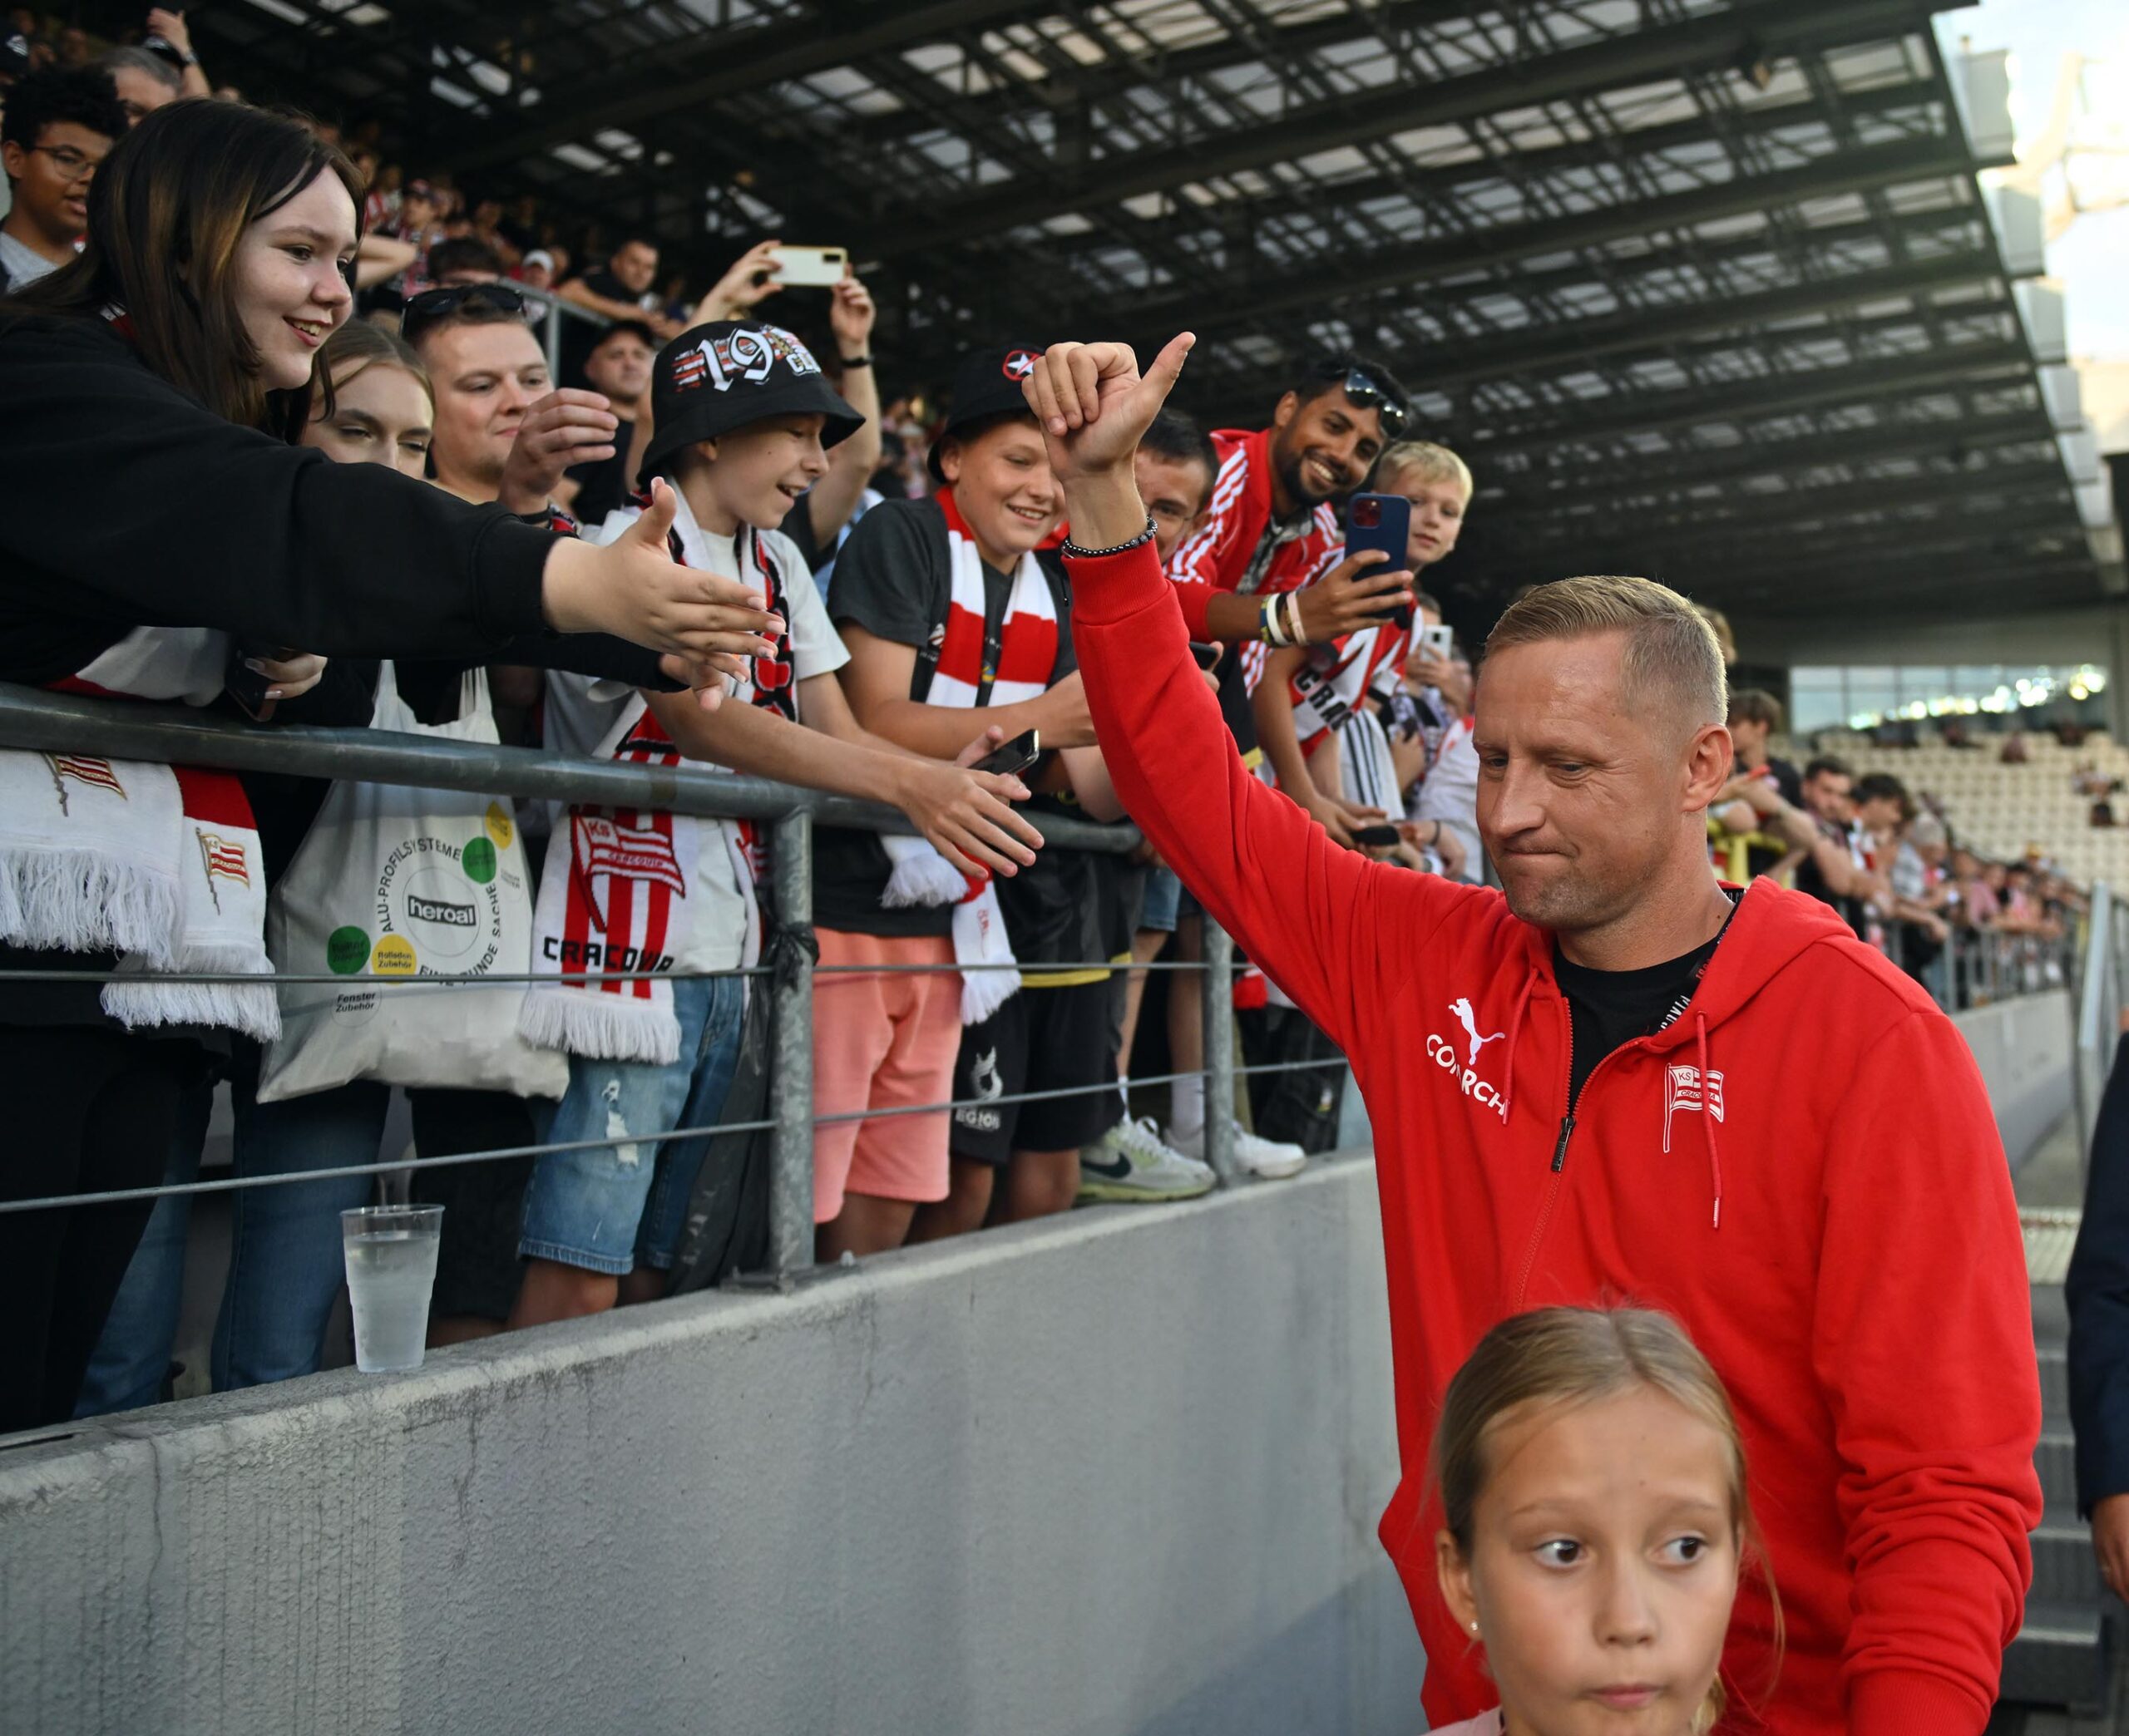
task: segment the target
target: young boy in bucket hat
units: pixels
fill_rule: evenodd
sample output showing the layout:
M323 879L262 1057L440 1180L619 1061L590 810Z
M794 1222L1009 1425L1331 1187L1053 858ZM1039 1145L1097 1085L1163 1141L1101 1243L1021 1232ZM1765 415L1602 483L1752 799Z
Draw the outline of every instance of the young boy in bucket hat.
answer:
M1120 817L1086 714L1070 640L1068 591L1055 555L1061 500L1021 387L1041 351L1030 343L999 343L969 353L956 369L951 417L927 461L939 491L926 501L882 502L860 520L837 559L828 607L852 653L842 679L862 723L914 750L936 753L967 732L970 709L985 712L1010 739L1040 729L1044 760L1026 775L1049 811L1104 820ZM1082 1149L1122 1198L1181 1198L1210 1189L1211 1171L1158 1147L1142 1125L1121 1120L1109 962L1125 945L1133 916L1119 920L1117 858L1052 846L1032 869L996 890L1019 979L964 972L957 1066L951 1043L903 1044L854 989L840 1031L852 1043L842 1074L849 1112L891 1107L899 1068L920 1063L930 1078L952 1067L952 1097L965 1104L939 1137L952 1152L951 1195L910 1219L900 1203L856 1197L822 1240L825 1254L973 1230L994 1216L1010 1221L1069 1208L1080 1190ZM875 837L822 831L815 913L824 956L877 957L941 934L939 912L900 905L892 865ZM882 1121L821 1130L822 1140L856 1138L860 1150L901 1137L905 1122ZM817 1026L828 1029L827 1000L817 990Z
M659 1293L675 1254L705 1137L659 1142L671 1129L714 1124L736 1062L744 1001L741 979L693 974L736 970L758 957L762 925L753 893L759 861L751 827L662 811L576 806L554 831L536 920L536 969L553 974L528 994L523 1026L529 1038L571 1053L571 1080L546 1135L554 1142L605 1139L616 1142L541 1157L528 1187L520 1251L528 1263L512 1325L566 1318ZM559 751L669 767L685 759L899 806L934 855L961 873L1013 875L1035 859L1040 836L1007 805L1028 793L1017 780L979 773L882 742L856 724L835 677L847 658L801 558L775 528L862 418L829 387L808 348L787 330L759 323L719 322L691 328L659 353L651 387L655 430L644 451L639 503L610 516L595 535L610 542L645 514L660 520L676 561L758 584L786 630L709 712L692 695L651 695L564 676L548 688L548 742ZM955 747L973 759L991 744L972 727Z

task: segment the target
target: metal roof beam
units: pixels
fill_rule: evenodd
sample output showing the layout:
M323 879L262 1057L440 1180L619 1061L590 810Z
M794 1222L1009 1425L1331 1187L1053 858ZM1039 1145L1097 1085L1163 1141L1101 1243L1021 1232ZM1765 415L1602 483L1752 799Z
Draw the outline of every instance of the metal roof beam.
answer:
M1510 174L1534 180L1594 165L1626 168L1667 150L1705 142L1712 136L1709 120L1697 115L1693 119L1516 152L1511 159L1483 156L1443 168L1420 168L1326 182L1280 183L1262 195L1245 195L1209 206L1184 205L1174 220L1134 219L1140 232L1242 220L1257 223L1279 213L1276 208L1325 210L1401 196L1418 201L1452 197L1464 189ZM1829 120L1824 110L1807 100L1747 109L1725 124L1725 142L1756 139ZM1942 87L1933 79L1917 79L1856 93L1848 104L1856 116L1878 116L1943 100ZM1093 233L1056 239L1056 249L1072 257L1095 254L1116 245L1112 238Z
M890 115L862 117L849 129L849 136L866 145L886 145L941 126L954 129L975 121L1004 120L1034 104L1060 111L1117 95L1130 84L1178 83L1261 61L1274 66L1350 42L1378 38L1386 44L1398 33L1482 12L1484 0L1378 0L1378 3L1331 17L1284 25L1271 18L1256 35L1232 34L1197 47L1163 52L1126 61L1053 67L1047 76L941 102L926 113L909 109Z
M2067 500L2057 506L2032 506L2008 515L1999 508L1873 529L1771 540L1761 535L1742 541L1740 533L1713 534L1689 541L1648 540L1638 555L1644 569L1703 561L1719 563L1725 574L1744 578L1816 561L1866 567L1874 555L1889 555L1902 560L1973 555L1992 560L2016 550L2022 543L2061 542L2068 551L2076 529ZM1591 535L1587 540L1613 551L1637 546L1632 537Z
M1200 285L1109 305L1108 317L1142 328L1188 323L1199 331L1304 308L1325 313L1346 297L1375 289L1414 288L1455 276L1509 266L1528 258L1576 249L1880 185L1948 177L1967 171L1964 144L1949 136L1929 139L1899 141L1855 151L1832 152L1792 169L1750 175L1653 200L1628 201L1570 217L1508 225L1466 239L1461 245L1432 239L1346 262L1327 273L1320 264L1302 271L1240 283L1232 294L1214 301Z
M1964 385L1992 376L2029 377L2029 367L2019 342L1961 345L1870 366L1818 368L1717 394L1696 389L1649 396L1536 427L1470 439L1466 457L1556 446L1602 436L1687 425L1735 423L1828 405L1850 403Z
M631 74L625 90L602 96L594 91L576 93L580 101L542 105L541 123L513 131L496 121L466 129L450 143L451 160L459 173L514 160L556 144L585 139L607 127L632 127L654 116L840 67L874 54L893 52L965 30L1046 15L1057 10L1055 0L931 0L931 3L899 3L889 5L819 8L813 14L738 32L710 32ZM689 75L689 68L705 63L714 69Z
M1531 542L1626 528L1652 538L1703 532L1719 533L1733 527L1776 523L1795 526L1820 525L1905 507L1943 503L1964 515L1974 510L1971 502L2043 492L2059 496L2067 490L2063 467L2058 458L1899 478L1874 479L1728 496L1684 504L1687 510L1666 513L1624 507L1616 512L1598 510L1577 514L1524 515L1514 534Z
M863 241L867 250L909 252L930 250L1073 211L1395 135L1416 126L1446 125L1584 92L1627 86L1698 71L1729 72L1748 47L1769 53L1904 36L1924 25L1934 0L1761 0L1630 32L1453 77L1417 89L1407 85L1317 102L1269 125L1229 131L1177 146L1151 148L1094 160L1078 175L1036 186L1018 184L955 204L940 220L884 226Z
M1823 335L1819 328L1783 333L1755 330L1777 323L1995 279L2001 271L1993 253L1976 250L1840 276L1815 277L1781 288L1731 298L1698 296L1659 308L1626 309L1617 314L1508 332L1487 339L1430 343L1401 349L1380 346L1374 352L1415 392L1508 377L1533 377L1587 364L1597 358L1676 353L1679 342L1720 333L1736 333L1736 340L1716 348L1739 349L1755 341ZM1229 376L1237 397L1247 387L1276 397L1285 387L1291 369L1267 369L1244 380ZM2008 308L2008 302L1959 304L1945 310L1953 318ZM1921 316L1912 312L1902 318L1910 324Z
M1830 601L1838 600L1845 615L1866 616L1880 611L1907 612L1920 601L1939 615L1952 598L1991 605L1998 613L2008 603L2024 609L2033 605L2035 587L2045 584L2070 603L2099 600L2096 569L2088 560L2040 555L1976 563L1908 562L1861 567L1840 564L1838 570L1793 575L1796 583L1776 589L1770 582L1786 575L1769 574L1745 582L1752 613L1775 617L1820 613ZM1721 599L1736 598L1743 585L1732 585L1726 575L1713 594Z
M1897 458L1959 457L2010 444L2052 445L2052 429L2036 411L1984 418L1902 422L1880 427L1753 445L1697 463L1690 453L1651 454L1627 469L1593 475L1584 465L1509 479L1496 489L1479 488L1481 511L1509 510L1524 516L1606 498L1654 502L1704 484ZM1543 486L1546 477L1558 478L1565 486Z

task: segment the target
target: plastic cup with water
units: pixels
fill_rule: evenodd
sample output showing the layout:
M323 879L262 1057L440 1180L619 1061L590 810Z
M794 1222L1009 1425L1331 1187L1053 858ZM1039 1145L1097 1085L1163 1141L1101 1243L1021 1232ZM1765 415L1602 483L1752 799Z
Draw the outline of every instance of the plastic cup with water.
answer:
M357 1208L341 1212L344 1258L353 1319L357 1366L364 1373L408 1371L422 1366L431 1295L437 1269L443 1207L438 1205Z

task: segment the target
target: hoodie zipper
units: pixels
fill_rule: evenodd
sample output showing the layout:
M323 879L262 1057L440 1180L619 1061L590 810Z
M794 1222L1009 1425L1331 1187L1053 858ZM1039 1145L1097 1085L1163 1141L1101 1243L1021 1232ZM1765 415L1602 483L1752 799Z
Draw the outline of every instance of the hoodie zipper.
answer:
M1567 1107L1559 1126L1549 1171L1545 1180L1545 1196L1525 1250L1514 1293L1514 1310L1519 1311L1523 1308L1528 1285L1560 1191L1566 1155L1575 1124L1573 1092L1574 1042L1572 1013L1563 995L1559 1004L1568 1023L1568 1067L1566 1082Z
M1522 1309L1530 1276L1563 1186L1566 1159L1577 1122L1575 1112L1579 1100L1573 1092L1574 1043L1572 1010L1561 994L1562 1011L1568 1019L1568 1090L1570 1100L1560 1122L1546 1183L1546 1195L1526 1249L1515 1290L1514 1308ZM1582 1094L1585 1096L1606 1065L1628 1049L1647 1049L1652 1038L1645 1036L1621 1045L1596 1063L1584 1083ZM1658 1036L1682 1017L1714 957L1712 952L1694 976L1687 999L1657 1030ZM1714 939L1717 950L1742 902L1741 896L1732 902L1731 912ZM1717 1224L1719 1229L1721 1191L1717 1175Z
M1564 1165L1577 1121L1578 1097L1568 1107L1560 1122L1546 1183L1546 1196L1527 1246L1515 1290L1514 1307L1518 1312L1523 1308L1531 1274L1564 1182ZM1586 1096L1605 1067L1628 1050L1644 1048L1649 1041L1648 1038L1633 1038L1598 1061L1583 1083L1582 1095ZM1568 1087L1572 1088L1574 1048L1571 1011L1562 997L1562 1008L1568 1020Z

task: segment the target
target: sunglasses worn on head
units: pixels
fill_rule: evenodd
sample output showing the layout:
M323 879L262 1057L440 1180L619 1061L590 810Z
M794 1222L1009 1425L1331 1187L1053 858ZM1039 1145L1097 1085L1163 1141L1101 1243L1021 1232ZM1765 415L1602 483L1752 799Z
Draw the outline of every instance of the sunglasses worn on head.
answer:
M1358 408L1377 410L1384 432L1394 439L1402 433L1408 416L1401 398L1376 382L1363 367L1343 358L1325 362L1314 373L1318 379L1339 381L1348 399Z
M525 298L516 289L506 284L494 283L436 288L421 292L408 300L402 313L401 336L412 343L422 330L467 305L486 306L506 313L522 314L526 308Z

